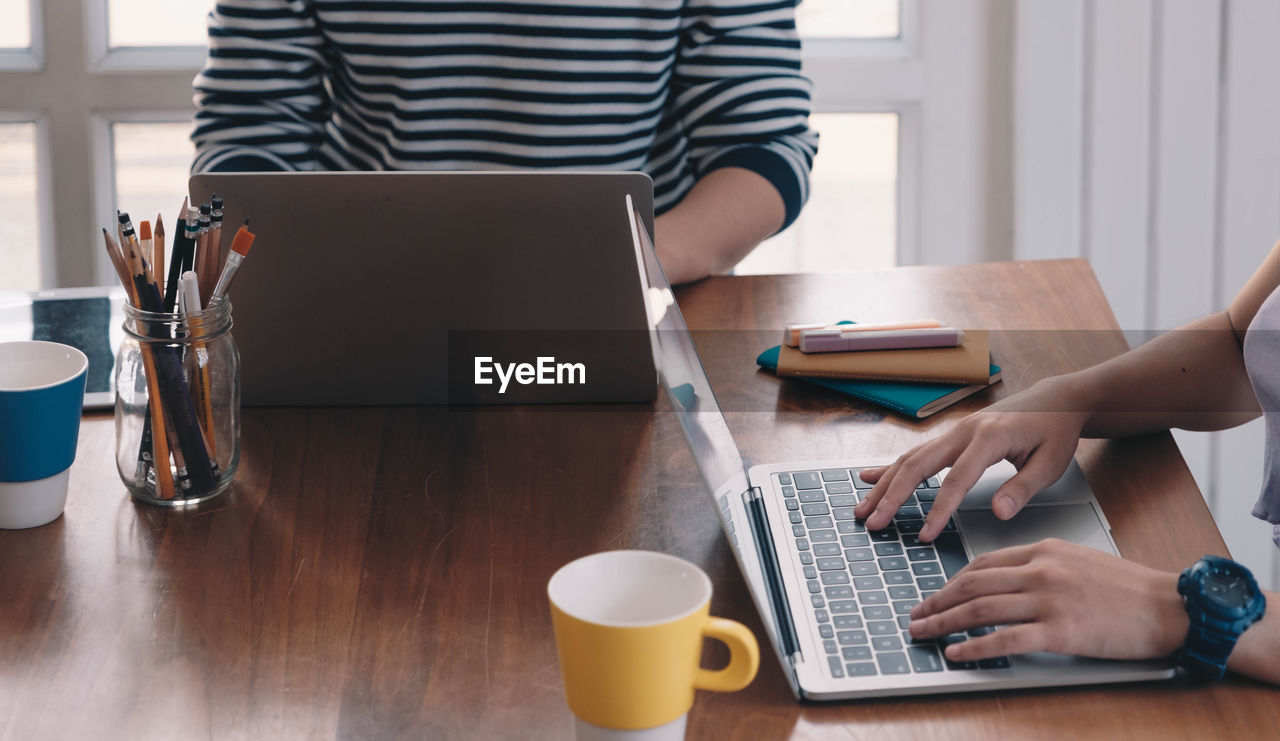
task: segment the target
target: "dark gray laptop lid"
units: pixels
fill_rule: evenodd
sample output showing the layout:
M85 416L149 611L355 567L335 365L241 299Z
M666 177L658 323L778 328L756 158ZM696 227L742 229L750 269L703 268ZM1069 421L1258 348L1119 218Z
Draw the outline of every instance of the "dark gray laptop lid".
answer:
M205 203L216 193L225 200L224 246L247 215L257 239L231 290L235 336L243 357L243 402L250 405L336 405L458 403L539 403L649 401L657 387L632 237L621 205L629 194L652 229L652 181L642 173L397 172L393 173L236 173L195 175L189 182L193 203ZM540 364L551 373L510 375L504 389L493 367ZM477 384L477 358L489 358L485 384ZM556 380L557 367L571 367Z

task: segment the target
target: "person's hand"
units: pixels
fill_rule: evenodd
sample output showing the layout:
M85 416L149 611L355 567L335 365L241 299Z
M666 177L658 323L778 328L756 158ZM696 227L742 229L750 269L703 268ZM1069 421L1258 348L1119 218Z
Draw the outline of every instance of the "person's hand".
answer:
M1000 519L1011 519L1033 495L1057 480L1068 467L1087 417L1082 402L1062 379L1049 379L966 418L940 437L913 448L888 465L861 471L862 480L875 484L853 511L872 531L884 528L920 483L949 465L950 469L918 536L923 541L932 541L941 532L953 512L987 468L1004 458L1015 464L1019 472L1001 486L991 500L993 511Z
M1040 651L1113 659L1142 659L1170 655L1184 643L1190 623L1177 590L1178 575L1151 569L1088 547L1051 539L1031 545L1004 549L979 556L936 593L911 609L909 631L913 637L924 639L938 638L982 626L1007 626L983 636L948 645L944 653L952 662L968 662L991 657Z

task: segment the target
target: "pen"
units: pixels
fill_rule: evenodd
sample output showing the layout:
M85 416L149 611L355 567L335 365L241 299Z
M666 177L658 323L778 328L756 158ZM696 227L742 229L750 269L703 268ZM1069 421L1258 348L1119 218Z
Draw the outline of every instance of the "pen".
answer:
M788 323L784 329L783 344L793 347L798 347L801 333L805 331L824 329L844 331L876 331L943 327L942 323L935 319L923 319L892 322L882 322L851 324L821 323Z
M205 332L203 319L199 319L193 322L189 318L186 325L193 341L193 351L188 354L191 370L191 386L192 400L196 407L196 411L202 422L211 457L216 458L216 448L213 421L208 351L204 343L194 339ZM179 301L183 315L188 316L202 311L197 274L193 271L187 271L180 277Z
M964 331L952 328L938 328L847 332L835 329L806 330L801 333L799 345L801 352L809 353L954 347L964 342Z

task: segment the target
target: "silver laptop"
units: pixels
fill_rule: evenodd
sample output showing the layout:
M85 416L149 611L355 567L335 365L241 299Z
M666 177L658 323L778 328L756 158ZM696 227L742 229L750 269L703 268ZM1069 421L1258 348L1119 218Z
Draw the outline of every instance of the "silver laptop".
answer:
M1054 536L1117 554L1105 518L1078 466L1073 462L1066 474L1009 523L997 520L990 510L990 497L1015 472L1010 464L990 469L934 544L922 544L915 535L940 486L936 477L922 483L888 529L872 533L853 517L853 505L870 489L857 472L888 460L839 460L762 463L748 467L730 433L642 222L628 204L636 253L646 279L652 343L662 385L681 425L789 684L798 698L820 700L1161 679L1174 674L1170 663L1100 661L1042 653L1008 656L965 665L948 663L935 642L913 643L907 633L907 611L926 593L935 591L977 554Z
M616 214L626 195L652 224L652 181L643 173L503 172L237 173L195 175L188 182L193 203L205 203L216 193L225 201L224 246L247 216L257 238L231 289L235 335L242 359L243 402L249 405L305 405L577 403L648 401L656 396L657 386L629 228Z

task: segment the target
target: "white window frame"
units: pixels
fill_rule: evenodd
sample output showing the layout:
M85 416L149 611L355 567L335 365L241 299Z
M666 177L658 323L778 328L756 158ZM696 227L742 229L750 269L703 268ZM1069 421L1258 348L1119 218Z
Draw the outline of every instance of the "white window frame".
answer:
M111 47L109 43L109 0L84 0L86 7L86 37L89 54L88 59L91 69L98 72L112 73L150 72L160 70L187 69L197 70L203 65L207 51L206 46ZM177 2L191 2L191 0L171 0Z
M44 67L44 27L42 13L42 0L26 0L29 8L30 29L30 45L24 49L0 49L0 72L21 71L38 71Z

